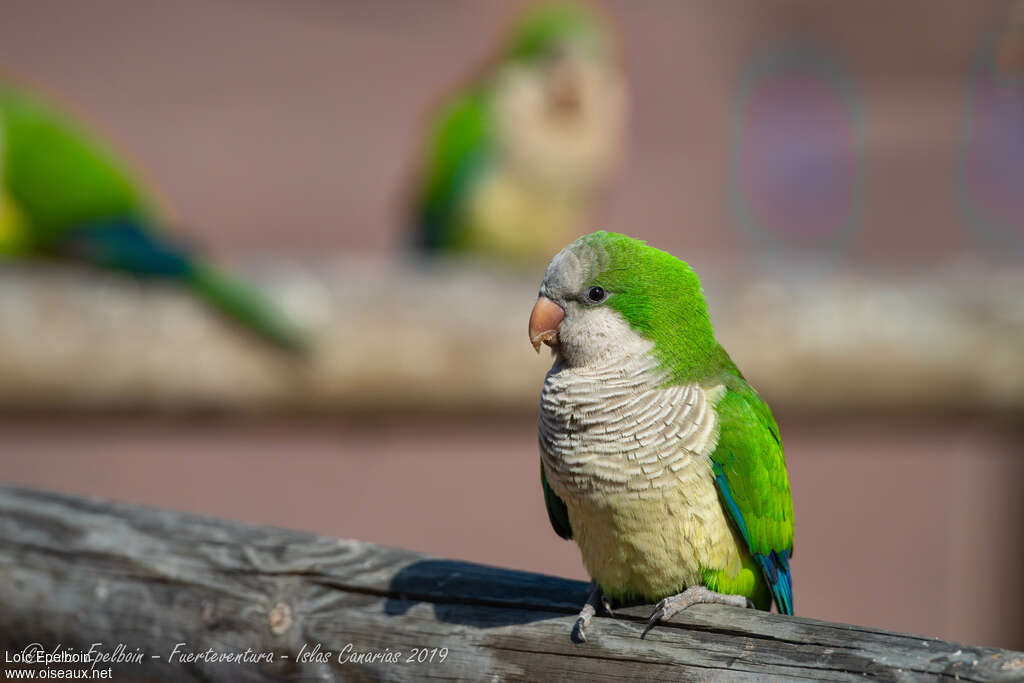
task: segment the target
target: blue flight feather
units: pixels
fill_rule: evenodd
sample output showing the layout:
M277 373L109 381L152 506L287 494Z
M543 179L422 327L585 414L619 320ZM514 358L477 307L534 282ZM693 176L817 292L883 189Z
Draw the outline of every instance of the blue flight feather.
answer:
M758 553L753 553L754 558L761 568L780 613L793 615L793 602L789 563L790 551L773 551L768 556ZM716 483L722 499L730 515L748 546L751 546L747 528L742 515L732 495L728 481L720 464L715 463L713 467Z
M719 463L715 463L713 467L716 483L723 500L730 514L732 519L739 529L742 536L750 547L750 541L745 522L735 501L732 495L731 490L723 469Z
M60 247L69 254L93 264L129 272L139 275L179 279L187 277L193 270L193 260L185 249L170 243L148 230L140 218L129 215L109 218L85 224L68 231L63 237Z
M793 604L792 587L788 560L790 555L790 551L772 551L768 556L758 553L752 555L762 569L779 611L782 614L793 614Z

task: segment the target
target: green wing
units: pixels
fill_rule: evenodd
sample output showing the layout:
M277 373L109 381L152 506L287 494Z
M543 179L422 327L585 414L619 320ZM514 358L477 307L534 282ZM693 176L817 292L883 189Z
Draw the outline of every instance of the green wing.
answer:
M461 236L461 210L465 203L465 197L491 156L493 135L488 93L482 88L478 87L456 96L442 107L429 132L424 168L416 202L418 245L426 250L445 249L457 246Z
M793 509L784 454L778 427L768 407L741 377L729 373L726 377L726 394L716 405L720 430L718 443L712 455L713 469L721 498L733 521L747 543L753 558L761 568L780 612L792 614L792 589L789 566L793 545Z
M188 284L199 297L229 317L284 348L300 352L305 347L302 335L258 292L197 259L191 252L156 233L147 200L129 174L103 146L70 118L13 87L0 82L0 255L29 256L51 252L139 275L177 278Z
M542 461L541 466L541 480L545 503L549 519L556 533L561 537L565 539L572 539L573 536L566 505L554 492L550 487L546 479Z
M19 214L30 233L28 237L34 245L44 246L67 229L111 216L140 215L146 213L145 200L128 173L101 146L69 118L13 87L0 83L0 136L2 140L1 177L4 192Z

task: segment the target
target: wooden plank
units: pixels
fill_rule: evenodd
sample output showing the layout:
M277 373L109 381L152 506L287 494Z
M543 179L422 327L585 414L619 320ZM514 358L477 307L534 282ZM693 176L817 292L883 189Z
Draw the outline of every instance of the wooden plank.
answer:
M550 360L532 354L524 328L541 276L454 263L430 268L380 258L350 255L316 265L278 261L245 269L311 333L315 351L305 363L287 358L239 332L173 287L75 268L3 265L0 269L0 409L263 410L316 412L361 411L536 411L538 390ZM769 269L696 257L692 261L702 277L719 339L777 410L938 410L962 412L1024 411L1024 296L1024 269L976 263L910 272L894 270L857 271L804 261Z
M0 488L0 649L16 653L32 643L87 652L93 642L104 652L123 651L143 659L112 664L115 680L178 681L357 680L751 680L933 680L944 677L970 681L1023 679L1024 653L961 645L934 639L724 607L699 606L639 639L649 607L625 608L592 624L588 643L574 644L568 635L587 588L581 582L430 557L364 543L8 487ZM207 660L249 650L252 657L265 653L270 661L239 663ZM182 661L182 653L210 653L199 660Z

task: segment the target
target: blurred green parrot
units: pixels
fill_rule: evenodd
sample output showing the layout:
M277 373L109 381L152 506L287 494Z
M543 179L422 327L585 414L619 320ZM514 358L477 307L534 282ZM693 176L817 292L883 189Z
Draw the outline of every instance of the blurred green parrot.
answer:
M612 34L593 8L583 4L547 3L529 6L513 23L496 58L480 74L441 105L429 129L414 196L415 245L422 251L470 253L518 264L542 264L569 239L582 231L590 208L608 182L620 158L628 110L626 80Z
M279 347L293 352L306 348L301 334L257 291L232 278L161 234L162 224L153 202L120 162L79 123L22 88L0 80L0 260L41 258L68 259L142 276L179 281L215 309Z

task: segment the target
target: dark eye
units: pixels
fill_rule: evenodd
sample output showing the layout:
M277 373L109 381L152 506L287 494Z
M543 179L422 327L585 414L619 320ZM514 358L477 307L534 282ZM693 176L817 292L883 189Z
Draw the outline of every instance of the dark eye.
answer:
M592 286L587 290L586 297L589 303L599 303L605 300L608 295L604 289L598 286Z

